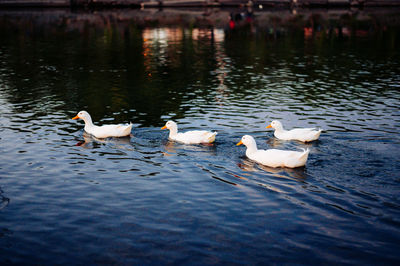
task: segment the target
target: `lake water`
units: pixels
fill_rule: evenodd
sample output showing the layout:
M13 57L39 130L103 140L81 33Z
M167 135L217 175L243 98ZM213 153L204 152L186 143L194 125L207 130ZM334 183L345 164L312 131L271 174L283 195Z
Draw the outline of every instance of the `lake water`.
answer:
M246 25L207 28L172 25L139 25L132 23L121 27L117 19L98 27L83 22L81 28L69 27L67 22L42 23L28 13L20 16L1 14L0 26L0 263L33 264L309 264L398 264L400 243L400 72L399 27L366 28L365 24L351 24L353 28L329 29L315 25L310 28L253 28ZM306 167L293 169L263 167L245 158L245 146L234 146L244 134L253 135L261 149L275 148L292 150L311 149ZM131 137L96 140L83 133L83 121L70 120L79 110L88 110L96 124L133 122L134 126ZM160 129L170 119L176 121L182 131L197 129L217 130L218 134L214 145L182 145L168 140L168 132ZM324 131L319 140L309 144L275 139L272 131L265 128L273 118L281 120L286 127L322 127Z

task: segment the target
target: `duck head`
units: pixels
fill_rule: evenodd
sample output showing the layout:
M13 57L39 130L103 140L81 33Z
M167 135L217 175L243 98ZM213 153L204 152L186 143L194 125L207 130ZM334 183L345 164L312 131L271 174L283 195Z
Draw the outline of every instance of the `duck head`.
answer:
M172 129L177 128L177 124L173 121L169 120L171 121L169 121L160 129L167 129L171 130Z
M86 122L91 122L91 117L88 112L84 111L80 111L76 116L72 118L73 120L80 119L84 120Z
M169 121L160 129L169 129L170 131L170 136L173 135L177 134L178 128L177 124L173 121L169 120L171 121Z
M241 141L236 144L238 146L243 144L244 145L247 147L250 147L255 145L256 144L255 140L252 136L248 135L244 135L241 140Z
M283 129L283 127L280 121L276 120L274 120L265 128L270 128L279 129L277 130Z

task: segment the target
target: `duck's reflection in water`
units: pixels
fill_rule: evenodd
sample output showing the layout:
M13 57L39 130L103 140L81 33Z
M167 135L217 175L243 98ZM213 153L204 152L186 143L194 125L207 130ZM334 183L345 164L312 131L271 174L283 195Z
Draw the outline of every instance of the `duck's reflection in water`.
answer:
M288 179L301 182L305 180L306 176L305 171L304 172L305 167L291 168L274 168L265 166L257 163L246 158L245 158L241 161L243 162L238 163L239 168L247 172L255 172L260 171L260 169L271 175L275 177L280 178Z
M5 197L2 195L3 193L2 189L0 187L0 210L1 210L7 206L8 206L8 205L10 201L10 199L6 197Z
M214 143L204 144L183 144L173 141L169 140L165 142L164 146L165 152L163 152L163 155L167 156L171 156L183 150L185 151L192 152L201 152L203 156L205 153L206 155L215 156L216 154L216 147Z
M293 140L289 141L285 140L281 140L274 137L272 137L266 140L266 142L270 148L285 149L286 149L287 145L287 144L292 143L296 144L297 149L304 148L302 149L311 148L318 145L319 140L318 140L311 142L306 142L306 143L299 141Z
M96 144L110 144L115 146L119 148L123 147L127 148L127 145L132 145L131 141L132 133L130 136L122 137L113 137L101 139L95 137L85 132L84 132L82 136L83 136L83 140L78 142L75 146L80 146L84 148L93 149L91 148L96 148Z
M298 182L304 182L306 175L304 172L304 167L298 168L273 168L261 165L257 163L246 158L243 158L242 161L237 164L239 168L245 171L244 175L248 176L248 178L237 175L234 177L250 182L267 189L280 193L288 193L293 189L293 185L285 182L280 182L276 183L275 181L271 182L277 185L268 184L254 178L251 172L258 172L262 171L271 176L276 178L283 179L292 180ZM278 188L278 186L282 188Z

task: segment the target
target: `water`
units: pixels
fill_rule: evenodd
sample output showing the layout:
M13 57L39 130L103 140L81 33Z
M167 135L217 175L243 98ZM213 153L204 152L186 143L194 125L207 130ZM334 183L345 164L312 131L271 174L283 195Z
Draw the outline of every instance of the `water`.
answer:
M217 28L207 29L170 26L149 27L132 24L122 27L115 20L111 25L79 29L22 20L16 21L3 15L1 22L0 57L0 263L69 264L219 264L303 264L340 263L399 264L400 230L400 165L399 108L400 60L398 48L399 30L394 28L359 36L316 35L308 39L303 29L294 29L275 34L259 30ZM245 147L234 146L245 133L254 136L260 149L277 148L295 150L308 147L311 151L306 167L296 169L268 168L245 159ZM96 140L84 134L82 121L70 120L79 110L87 110L98 124L133 122L132 137ZM160 129L169 118L175 120L183 131L202 128L219 131L215 145L184 145L168 141L167 132ZM319 141L308 144L276 140L266 127L272 119L280 119L286 127L322 127L324 131Z

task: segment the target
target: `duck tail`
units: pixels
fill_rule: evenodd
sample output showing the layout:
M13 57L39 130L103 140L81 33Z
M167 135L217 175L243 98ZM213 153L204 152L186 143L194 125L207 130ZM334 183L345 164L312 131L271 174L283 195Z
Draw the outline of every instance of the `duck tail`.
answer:
M322 134L320 133L324 130L322 128L319 128L315 137L316 137L317 140L320 136Z
M212 134L209 134L211 135L207 138L209 143L211 143L215 141L215 138L217 134L217 132L212 132Z
M131 135L131 132L133 124L130 122L127 126L125 130L125 134L129 135L130 133Z
M304 152L300 155L299 159L307 159L310 151L310 150L308 147L307 149L301 148L303 151Z

